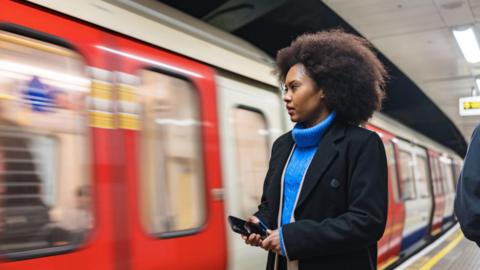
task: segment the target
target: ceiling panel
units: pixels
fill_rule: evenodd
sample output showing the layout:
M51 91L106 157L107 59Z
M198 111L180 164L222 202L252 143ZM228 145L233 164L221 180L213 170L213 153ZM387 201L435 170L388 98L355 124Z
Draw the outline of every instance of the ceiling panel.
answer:
M469 0L469 3L472 8L480 6L480 0Z
M472 13L468 0L433 0L437 7L439 14L444 22L449 26L457 26L461 25L470 24L474 22L473 14Z
M364 3L364 1L345 1L331 0L333 1L324 1L341 16L348 21L351 25L368 38L373 38L388 35L423 31L442 27L445 25L438 13L434 4L431 0L425 1L375 1Z
M442 79L455 78L466 76L470 76L471 72L468 66L456 44L449 29L445 28L439 30L401 35L396 35L388 37L374 39L370 41L390 59L416 82L419 83L427 81Z

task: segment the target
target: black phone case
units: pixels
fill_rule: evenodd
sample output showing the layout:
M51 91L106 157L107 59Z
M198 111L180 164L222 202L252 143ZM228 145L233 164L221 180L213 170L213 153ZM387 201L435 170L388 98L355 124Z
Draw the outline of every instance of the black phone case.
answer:
M234 232L247 236L251 233L245 228L246 222L245 220L240 219L233 216L228 216L228 220L231 228Z
M250 223L246 221L236 217L232 216L228 216L228 220L231 228L233 231L243 235L248 236L252 233L259 234L262 238L263 239L267 236L267 232L259 225L254 223Z

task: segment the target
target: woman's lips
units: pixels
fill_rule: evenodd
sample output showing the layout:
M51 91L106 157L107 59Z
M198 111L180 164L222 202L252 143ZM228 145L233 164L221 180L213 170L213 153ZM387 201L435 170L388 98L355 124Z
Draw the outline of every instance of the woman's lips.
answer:
M294 114L295 110L292 108L287 108L288 113L290 116Z

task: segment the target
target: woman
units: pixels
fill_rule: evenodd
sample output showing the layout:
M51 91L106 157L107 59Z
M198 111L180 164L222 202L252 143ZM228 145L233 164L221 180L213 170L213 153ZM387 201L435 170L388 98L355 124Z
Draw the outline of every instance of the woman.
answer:
M387 168L384 148L381 140L377 134L358 126L370 118L375 110L380 109L383 98L386 72L382 64L370 49L366 40L338 30L301 35L290 46L278 51L276 62L278 76L285 86L284 99L291 121L297 122L293 129L276 140L273 147L259 211L249 218L253 223L264 222L269 229L269 236L263 240L255 233L244 239L248 245L260 246L269 252L267 269L309 270L326 269L376 269L377 242L383 234L387 217Z

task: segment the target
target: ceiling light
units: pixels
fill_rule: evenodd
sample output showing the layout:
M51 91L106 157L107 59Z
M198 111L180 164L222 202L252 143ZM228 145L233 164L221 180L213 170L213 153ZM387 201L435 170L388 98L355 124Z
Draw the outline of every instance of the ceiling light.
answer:
M154 66L158 66L172 71L181 73L195 77L199 78L203 78L204 77L200 74L184 69L164 63L160 62L147 58L133 54L128 53L123 51L116 50L111 48L99 45L96 45L95 47L102 50L119 55L132 59L153 65Z
M475 93L475 94L479 92L480 90L480 78L476 78L475 80L477 88L475 89L474 87Z
M470 27L462 29L454 30L453 31L454 36L466 60L470 63L475 63L480 62L480 50L477 39L475 35L473 27Z

